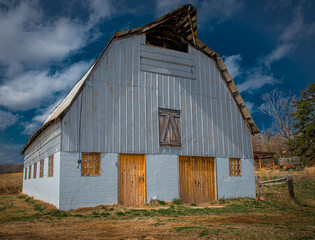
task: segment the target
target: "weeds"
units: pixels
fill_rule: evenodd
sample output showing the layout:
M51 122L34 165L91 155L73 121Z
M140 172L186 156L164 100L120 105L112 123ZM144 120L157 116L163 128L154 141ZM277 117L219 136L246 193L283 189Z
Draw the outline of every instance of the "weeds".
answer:
M160 205L166 205L166 202L164 201L158 201Z
M49 214L50 216L55 217L61 218L66 217L68 217L68 213L67 212L56 209L52 210Z
M182 200L178 199L179 198L174 198L172 201L173 204L178 205L182 205L183 204Z

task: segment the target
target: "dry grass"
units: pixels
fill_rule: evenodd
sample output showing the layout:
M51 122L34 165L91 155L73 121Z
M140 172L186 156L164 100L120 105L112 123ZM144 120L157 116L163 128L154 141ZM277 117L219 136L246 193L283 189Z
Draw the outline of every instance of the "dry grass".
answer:
M23 173L13 173L9 174L0 174L0 194L4 194L3 193L7 194L20 193L22 189L23 179Z
M279 202L283 202L288 205L293 206L298 204L304 206L310 206L315 207L315 166L311 167L307 167L301 170L288 171L280 170L267 170L264 172L264 176L261 180L275 179L285 177L289 174L292 174L295 195L295 199L293 201L289 196L288 189L288 185L263 185L262 190L262 199L272 201Z
M124 239L257 239L314 239L315 227L315 205L310 204L315 198L315 191L313 191L315 184L313 167L302 171L292 172L297 201L284 197L287 192L285 186L271 186L263 192L270 194L257 204L255 200L246 198L232 199L225 199L200 206L175 205L169 202L164 205L160 205L156 203L146 204L140 206L126 207L116 205L108 206L99 206L92 208L83 208L65 212L57 210L51 205L34 199L22 194L0 194L0 239ZM278 178L289 173L284 171L272 172L266 171L267 176Z

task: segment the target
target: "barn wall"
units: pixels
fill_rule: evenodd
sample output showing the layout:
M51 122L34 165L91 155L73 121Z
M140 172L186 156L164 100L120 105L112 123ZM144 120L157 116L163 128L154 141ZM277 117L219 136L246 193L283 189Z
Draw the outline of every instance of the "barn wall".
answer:
M146 155L146 169L147 191L147 200L149 203L151 199L157 199L167 201L171 201L175 198L179 198L178 185L179 187L178 163L178 157L175 155Z
M57 122L50 126L39 135L26 150L24 154L24 167L26 167L31 164L33 164L38 161L48 157L50 155L59 151L60 151L61 145L61 124L59 120L58 122Z
M59 190L60 182L60 152L54 153L54 170L53 177L48 177L48 157L44 159L44 174L43 178L40 178L40 165L38 161L37 166L37 170L36 179L33 178L34 165L32 163L32 170L31 179L28 179L29 171L28 172L29 166L28 164L27 169L27 179L26 181L23 175L23 193L33 197L52 204L59 208L59 198L60 194Z
M60 174L61 178L60 183L60 209L64 210L68 210L81 207L87 207L105 204L118 204L118 193L117 168L118 154L109 154L101 153L101 176L81 176L81 168L77 162L81 157L81 153L75 153L61 152L61 169Z
M71 152L143 153L150 154L182 155L197 156L252 158L251 135L237 106L227 88L213 61L204 54L193 48L189 48L189 54L146 45L144 45L144 36L135 36L127 38L115 40L109 47L104 55L101 63L95 69L87 81L83 90L62 121L62 151ZM180 110L182 134L182 148L159 148L158 108L168 108ZM163 61L169 63L164 66ZM179 70L183 69L184 73Z
M241 165L242 177L237 177L229 176L229 158L217 158L217 187L218 199L225 198L248 197L256 198L254 167L254 163L253 159L241 159Z

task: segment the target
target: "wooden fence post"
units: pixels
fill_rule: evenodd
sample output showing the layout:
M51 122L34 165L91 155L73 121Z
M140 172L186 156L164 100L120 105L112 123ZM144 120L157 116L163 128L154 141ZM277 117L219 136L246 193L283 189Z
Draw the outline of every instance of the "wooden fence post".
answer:
M289 195L293 200L294 198L294 193L293 182L292 175L287 175L287 180Z
M260 177L258 174L256 177L256 182L258 195L257 200L258 202L260 199L261 190L260 181Z

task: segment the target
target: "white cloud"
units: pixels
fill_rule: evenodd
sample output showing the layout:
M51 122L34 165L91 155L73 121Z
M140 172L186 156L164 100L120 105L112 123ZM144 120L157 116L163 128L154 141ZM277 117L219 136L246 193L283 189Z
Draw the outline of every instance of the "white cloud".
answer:
M14 125L18 120L19 116L17 115L12 114L12 113L0 110L0 130L4 130L8 127Z
M225 64L229 72L232 77L232 78L236 78L238 76L242 74L242 70L240 66L240 61L241 63L242 58L240 54L236 54L238 55L226 56L224 56L222 57Z
M24 122L20 124L24 127L24 129L21 133L25 135L32 135L35 131L41 127L41 126L46 120L50 114L60 103L63 99L65 97L61 97L56 101L51 104L47 107L42 109L37 110L37 115L29 122Z
M240 54L229 56L224 56L222 57L227 68L229 72L233 79L237 77L240 79L245 79L245 81L241 83L237 84L237 87L240 92L247 92L252 93L257 90L266 85L273 85L282 82L278 79L274 78L272 73L267 69L260 66L259 67L255 66L250 67L247 71L243 71L241 65L242 58ZM249 108L253 107L253 103L249 103Z
M111 0L89 0L88 3L88 5L90 9L89 25L89 29L90 28L97 23L102 19L111 17L115 12L116 12Z
M26 123L24 122L20 124L24 127L24 130L20 133L24 135L29 135L29 136L33 134L41 125L39 122L33 121L35 122L26 122Z
M40 71L30 71L0 86L0 105L12 110L27 110L39 107L45 105L53 99L54 95L58 93L60 94L67 92L83 75L87 71L91 64L91 62L78 62L68 68L50 75L48 70Z
M268 55L262 60L266 67L270 68L272 63L290 55L297 47L300 40L307 37L315 32L315 22L309 23L304 22L303 7L299 4L293 9L293 17L291 22L286 26L285 26L278 39L278 43L276 48Z
M246 75L247 75L245 80L243 83L237 84L237 87L240 92L244 92L246 91L251 92L254 90L256 90L264 86L265 85L272 85L277 84L281 82L280 80L273 77L273 74L265 74L261 68L254 68L248 71L247 71Z
M266 65L269 69L272 63L281 59L288 55L288 54L292 52L292 51L295 47L295 44L288 43L285 43L281 44L274 50L268 55L265 57L264 61L265 67Z
M84 22L78 18L73 18L61 16L57 16L54 18L47 18L37 1L26 1L10 6L8 10L0 8L0 64L8 68L6 74L7 78L14 77L22 72L25 67L40 68L53 61L59 61L68 56L70 52L78 49L84 46L90 38L89 35L91 28L102 19L111 17L114 11L110 1L90 0L88 5L90 12L88 22Z
M245 104L247 108L251 114L255 112L254 108L255 106L255 104L253 102L245 101Z
M208 1L203 1L200 6L199 9L199 18L201 22L205 22L205 21L213 19L216 19L218 23L225 21L225 20L230 18L236 14L243 11L245 7L245 3L239 0L210 0Z

